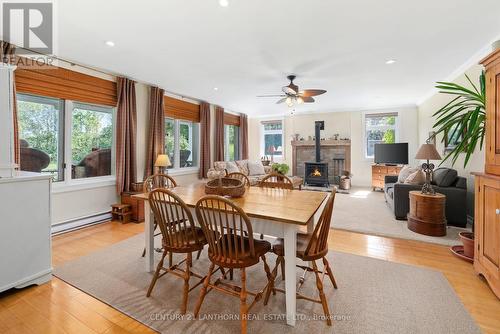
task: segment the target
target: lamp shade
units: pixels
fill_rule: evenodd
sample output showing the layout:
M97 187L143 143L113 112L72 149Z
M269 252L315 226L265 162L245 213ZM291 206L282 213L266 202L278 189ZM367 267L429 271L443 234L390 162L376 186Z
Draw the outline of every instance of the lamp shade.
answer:
M161 155L158 155L155 163L155 167L167 167L171 166L171 162L168 155L164 154L159 154Z
M440 160L442 159L436 148L434 144L423 144L419 149L415 157L415 159L424 160Z

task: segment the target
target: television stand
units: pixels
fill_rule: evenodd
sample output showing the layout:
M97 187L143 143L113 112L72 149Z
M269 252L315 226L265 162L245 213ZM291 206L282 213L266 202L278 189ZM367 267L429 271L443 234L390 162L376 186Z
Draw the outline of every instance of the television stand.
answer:
M385 177L390 175L394 176L398 176L400 171L404 167L400 165L378 164L372 164L372 190L375 191L378 189L383 191L385 183Z

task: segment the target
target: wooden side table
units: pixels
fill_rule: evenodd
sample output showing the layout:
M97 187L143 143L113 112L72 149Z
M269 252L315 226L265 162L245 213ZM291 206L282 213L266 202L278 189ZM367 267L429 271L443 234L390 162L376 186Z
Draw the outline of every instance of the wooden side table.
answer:
M408 221L406 226L412 231L421 234L432 236L446 236L446 225L445 208L446 196L439 193L433 195L423 194L419 191L412 191L409 193L410 203L410 210L407 216Z

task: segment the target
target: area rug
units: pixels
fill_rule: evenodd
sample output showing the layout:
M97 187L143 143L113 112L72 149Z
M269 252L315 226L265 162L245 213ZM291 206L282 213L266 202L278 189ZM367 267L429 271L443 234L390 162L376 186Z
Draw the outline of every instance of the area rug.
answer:
M248 333L324 333L328 332L343 333L480 333L479 329L465 309L444 276L438 272L411 266L343 253L331 251L328 257L332 265L339 289L335 291L329 281L325 280L325 288L334 324L330 328L322 318L323 313L321 305L302 300L297 301L298 320L294 329L286 324L284 319L285 299L283 293L272 296L267 307L260 302L250 311ZM214 291L208 294L201 309L200 319L194 320L192 313L199 294L199 286L190 293L187 316L179 315L183 282L171 274L160 278L150 298L145 296L152 274L145 272L144 259L140 257L144 244L144 235L138 235L107 248L57 267L54 272L55 276L102 301L161 333L236 333L240 332L239 311L239 299ZM250 289L256 290L267 282L261 262L247 271L247 282ZM315 279L309 275L301 292L316 297ZM194 262L194 271L205 273L209 265L205 250L200 260ZM274 265L275 258L269 254L268 259ZM239 279L235 271L235 280ZM297 270L298 277L302 274Z
M412 231L407 228L407 221L395 219L393 213L385 201L383 192L375 192L370 189L364 188L352 188L349 194L339 194L335 199L334 209L331 226L332 228L374 235L421 241L445 245L451 245L460 244L458 233L462 231L469 231L471 230L448 226L446 236L440 237L435 237L419 234Z

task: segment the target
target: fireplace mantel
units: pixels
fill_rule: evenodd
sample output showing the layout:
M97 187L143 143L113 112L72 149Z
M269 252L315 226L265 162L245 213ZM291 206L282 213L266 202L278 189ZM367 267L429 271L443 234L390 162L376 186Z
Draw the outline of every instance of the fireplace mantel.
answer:
M345 159L345 163L344 170L351 171L351 140L332 140L328 139L326 140L321 140L320 142L321 162L327 162L332 165L333 161L331 155L342 153ZM293 175L304 177L304 175L300 175L297 173L303 174L303 164L306 162L314 162L314 156L315 140L309 140L295 141L291 141L292 149L292 169ZM301 163L301 167L297 165Z

